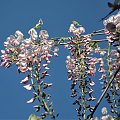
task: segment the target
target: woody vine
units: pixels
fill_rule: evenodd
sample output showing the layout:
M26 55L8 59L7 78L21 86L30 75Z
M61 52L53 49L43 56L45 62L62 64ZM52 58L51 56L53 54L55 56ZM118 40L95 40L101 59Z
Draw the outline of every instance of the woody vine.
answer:
M112 117L107 115L106 108L103 108L103 114L108 116L112 120L113 119L117 119L120 115L120 97L119 99L120 91L120 11L115 15L111 15L108 19L104 20L104 28L100 30L96 30L89 34L85 34L85 28L78 23L77 21L73 21L68 31L70 33L71 37L65 37L49 38L47 30L43 30L42 28L43 22L41 18L38 23L32 28L27 32L30 36L29 38L25 38L23 34L19 30L15 32L15 35L11 35L8 37L6 42L4 42L5 50L1 50L2 55L1 56L1 66L8 68L15 64L18 68L18 73L27 73L27 76L19 83L22 83L24 88L29 91L33 93L33 97L26 102L34 104L34 100L39 102L33 106L35 108L36 112L40 112L40 116L31 115L28 120L32 120L32 116L36 120L41 120L47 118L56 119L60 115L55 113L51 100L51 94L46 94L47 88L52 86L52 83L47 83L44 80L45 77L49 76L49 69L50 59L53 57L59 57L59 46L63 46L68 49L70 54L67 58L65 62L68 73L68 79L71 83L71 96L74 100L73 106L74 104L76 107L77 119L82 120L92 120L96 119L94 113L102 100L104 96L111 108ZM93 87L96 83L95 77L97 74L101 74L101 77L99 79L99 84L103 84L101 90L103 91L99 99L96 99L93 94L94 92ZM99 38L100 34L106 37L103 39L96 39L96 35ZM106 47L101 47L100 43L106 44ZM91 102L95 102L95 106L91 106Z

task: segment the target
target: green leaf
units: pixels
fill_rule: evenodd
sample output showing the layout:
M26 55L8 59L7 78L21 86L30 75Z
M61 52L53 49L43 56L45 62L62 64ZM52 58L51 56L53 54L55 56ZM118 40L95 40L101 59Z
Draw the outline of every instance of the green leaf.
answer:
M28 119L29 120L43 120L37 116L33 114L31 114Z
M77 21L73 20L73 22L72 20L73 24L77 26L77 27L81 27L81 26Z
M43 20L41 18L36 25L35 24L34 29L36 29L40 28L43 24Z

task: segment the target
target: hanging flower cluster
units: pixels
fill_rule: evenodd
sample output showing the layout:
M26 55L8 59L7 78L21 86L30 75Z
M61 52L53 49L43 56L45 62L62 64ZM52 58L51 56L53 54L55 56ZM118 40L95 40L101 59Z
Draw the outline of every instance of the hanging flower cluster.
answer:
M58 56L57 51L58 53L58 48L56 48L53 50L50 49L54 46L52 41L51 40L47 40L49 36L46 30L41 30L39 36L38 36L36 31L33 27L28 33L30 34L30 38L25 39L24 40L23 35L20 31L16 31L15 36L11 35L12 36L8 37L6 42L4 42L4 46L6 47L6 50L1 50L2 56L1 55L2 61L1 66L9 67L13 64L15 63L18 67L18 71L24 73L32 70L32 65L37 65L44 60L46 61L46 66L45 64L43 65L47 70L47 64L50 63L50 60L49 60L53 55L50 54L51 50L55 56Z
M120 64L119 63L119 55L120 57L119 51L119 47L120 43L119 38L119 26L117 25L119 21L119 13L115 16L111 16L109 19L104 21L105 28L104 31L100 31L98 31L98 34L102 32L104 35L104 32L107 36L108 44L108 46L117 46L116 54L118 55L113 58L110 58L110 48L108 49L103 49L103 50L99 47L97 42L100 42L98 41L93 39L93 36L97 34L97 32L86 35L80 35L85 32L85 29L81 26L75 24L71 24L69 30L67 31L71 33L75 36L73 37L72 38L70 43L69 41L67 45L64 46L70 51L70 56L67 56L66 65L66 67L68 71L68 80L72 80L72 84L71 87L72 93L71 97L77 98L73 104L75 105L76 103L79 107L80 108L76 109L77 112L80 117L85 119L86 118L85 113L88 109L91 112L93 112L94 108L87 102L84 101L93 101L97 98L94 98L92 94L93 92L92 86L96 85L95 84L95 83L92 79L96 72L96 65L99 64L99 68L97 72L102 73L101 78L98 80L102 80L101 84L103 84L103 91L105 90L106 86L109 81L107 80L109 79L106 69L104 62L107 62L108 66L108 73L109 71L111 76L117 68L118 69ZM119 89L119 71L115 79L117 83L117 89ZM112 64L109 60L114 59L114 70ZM114 23L116 31L113 31L111 30L114 29L114 27L110 25ZM117 21L110 21L112 17ZM107 53L108 58L106 60L105 55ZM99 56L100 57L94 57L97 53ZM118 43L115 45L111 44L113 43ZM118 21L117 23L115 22ZM112 65L111 67L109 66ZM79 91L77 90L80 89ZM77 29L77 33L76 31Z
M110 88L109 86L109 91L107 93L105 97L111 108L111 112L118 116L119 116L120 111L117 106L119 106L120 104L119 96L120 94L120 71L118 71L118 72L115 77L113 83L112 81ZM109 66L110 70L110 74L112 77L114 73L118 68L119 70L120 65L120 54L117 50L113 49L112 49L110 53L110 58L111 58ZM104 89L109 81L108 80L107 74L105 79L104 77L105 80L106 78L106 83L104 80Z
M93 107L91 105L91 101L93 101L97 99L94 97L93 96L93 91L92 87L96 84L95 83L93 80L94 75L95 77L96 71L96 65L99 64L99 67L98 72L102 73L103 75L105 72L104 65L104 61L101 57L105 55L106 51L102 50L101 50L96 41L92 40L92 34L82 35L81 34L86 31L85 30L82 26L76 28L74 24L71 24L69 29L68 31L74 35L74 36L67 45L64 46L70 51L70 55L68 57L67 55L66 63L66 67L68 71L68 80L72 80L72 84L71 87L72 93L71 97L75 98L75 102L72 104L76 105L76 103L79 107L76 110L78 114L79 118L86 119L86 113L91 112L92 112ZM97 58L94 54L98 54L100 57ZM75 34L76 32L77 29L77 34Z
M53 112L52 103L48 102L50 101L50 95L46 95L44 91L47 88L52 86L52 83L46 83L43 79L47 76L49 76L48 72L49 68L48 65L50 62L50 58L52 58L54 56L58 56L58 50L60 50L56 47L54 47L54 43L52 40L48 40L48 38L49 36L47 31L42 29L38 35L36 29L32 28L33 29L30 29L28 33L30 36L30 38L26 38L25 40L23 35L20 31L16 31L15 36L12 35L8 37L6 42L4 42L5 50L1 50L2 55L1 58L1 66L3 66L7 68L11 66L12 64L16 64L17 67L18 65L18 72L21 73L28 73L28 74L20 83L24 84L24 88L29 91L33 90L33 98L32 98L26 102L29 103L33 103L37 98L39 102L39 104L34 106L37 112L39 111L41 107L44 108L45 112L44 114L41 114L42 118L44 118L48 115L55 117L53 114ZM50 103L49 104L49 105L46 104Z
M41 27L43 23L40 19L39 23L36 26L28 31L30 37L25 39L23 34L19 31L16 31L15 36L11 35L8 37L6 42L4 42L5 50L1 50L2 55L1 56L1 66L8 68L15 64L18 68L18 73L26 73L27 75L20 83L24 84L24 88L29 91L33 90L33 97L28 100L27 103L33 103L37 99L39 104L34 105L36 112L40 111L42 107L44 111L41 115L39 119L43 119L49 116L54 120L58 115L54 115L54 110L52 106L52 102L50 100L51 95L45 93L45 89L51 87L53 83L46 83L43 79L47 76L49 76L48 71L49 69L48 65L51 61L49 60L54 56L58 56L59 48L54 46L64 45L70 52L70 55L67 56L66 62L66 66L68 74L68 80L72 82L71 87L71 97L75 99L72 105L77 105L76 109L75 109L78 115L78 120L96 120L99 118L94 118L94 113L104 96L104 95L111 108L111 112L119 116L120 114L120 108L119 110L120 102L119 96L120 94L120 12L117 13L119 14L111 16L111 17L104 21L105 28L101 30L95 31L90 34L85 34L85 28L81 26L78 22L74 21L70 26L68 32L72 34L72 37L53 38L50 40L48 40L49 36L47 30L40 30L39 35L36 29ZM93 91L94 86L97 82L94 79L98 72L101 76L99 79L102 86L102 94L98 100L97 104L93 107L91 103L95 101L97 97L94 97L94 89ZM113 117L109 116L105 107L102 110L102 115L101 120L107 120L109 119L113 120ZM106 39L97 40L93 37L98 35L106 35ZM99 47L99 42L102 42L106 43L107 47ZM35 117L37 117L33 115L30 116Z
M119 12L115 15L110 16L107 20L104 21L105 29L105 34L107 34L107 38L109 43L108 62L108 71L111 76L113 76L113 75L117 69L120 69L119 67L120 67L120 39L119 40L120 33L119 35L120 31L120 12ZM109 88L109 90L106 95L105 97L107 101L110 105L111 109L111 112L118 116L119 116L120 112L120 111L117 106L119 106L120 102L119 100L120 90L120 72L119 70L115 77ZM104 79L107 79L104 82L104 89L109 81L109 78L107 74L105 74Z

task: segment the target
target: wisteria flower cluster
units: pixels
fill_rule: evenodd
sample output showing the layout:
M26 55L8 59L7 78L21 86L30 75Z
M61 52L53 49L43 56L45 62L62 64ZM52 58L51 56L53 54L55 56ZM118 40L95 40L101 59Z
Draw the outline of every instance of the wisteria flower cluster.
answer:
M54 56L58 56L58 50L60 50L56 47L54 47L54 44L52 40L48 40L48 38L49 36L47 31L42 29L38 35L36 29L32 28L33 29L30 29L28 33L30 36L30 38L28 38L24 39L24 35L19 31L16 31L15 36L12 35L8 37L6 42L4 42L5 50L1 50L2 55L1 58L1 66L3 66L7 68L11 66L13 65L11 64L16 64L17 67L18 65L18 72L21 73L26 73L28 74L20 83L24 84L24 88L29 91L33 90L33 98L32 98L26 102L29 103L33 103L37 98L39 102L39 104L34 106L37 112L39 111L41 107L44 108L45 112L45 113L41 115L42 117L43 118L50 114L53 117L55 117L51 111L53 111L52 104L53 103L49 103L50 96L45 94L44 89L45 89L52 86L52 83L46 83L43 79L47 76L49 76L48 72L49 68L48 65L50 62L50 58ZM49 104L49 107L47 104L48 102Z
M96 65L99 64L99 67L98 72L102 73L102 77L103 76L105 72L104 65L104 61L102 57L103 56L106 54L106 51L101 49L98 46L97 42L93 40L92 35L92 34L85 35L81 35L81 33L85 32L85 28L82 27L82 26L75 29L73 24L71 24L69 30L69 32L74 34L75 36L71 38L71 45L68 41L68 44L64 46L70 51L70 56L67 56L66 65L66 67L68 71L68 80L72 80L72 84L71 87L72 93L71 97L75 98L75 102L72 104L75 105L77 104L79 106L76 110L80 119L81 118L86 119L86 114L88 111L91 112L93 111L93 107L91 105L91 101L95 101L96 99L93 95L93 90L92 88L95 84L94 80L92 79L95 75L97 70L96 69ZM75 34L76 29L79 29L79 33ZM98 54L99 56L100 57L95 57L94 54ZM102 78L103 77L99 78L102 79Z
M32 66L33 64L37 65L44 60L46 61L46 65L42 65L46 68L47 68L47 64L51 62L50 61L49 59L53 56L50 53L53 46L53 42L52 41L48 41L47 39L49 36L46 30L41 30L39 36L39 38L36 31L33 27L28 33L30 34L30 38L26 39L23 38L23 34L19 31L16 31L15 36L12 36L8 37L6 42L4 42L4 46L6 47L6 50L1 50L2 54L1 59L2 57L2 61L1 66L10 67L14 62L18 67L18 71L24 73L32 70ZM57 50L58 52L58 48L56 48L52 51L56 57L57 55L58 57Z
M92 32L91 34L85 34L85 28L78 23L77 21L73 21L68 31L73 37L69 37L51 38L49 41L49 36L47 31L41 29L39 33L37 32L38 28L41 28L41 24L43 24L41 20L39 22L35 27L30 29L27 33L31 36L25 39L23 34L19 31L16 31L15 36L11 35L8 37L6 42L4 42L5 50L1 50L2 55L1 58L1 66L8 68L15 64L18 68L18 73L26 73L27 75L20 83L24 84L24 88L29 91L33 90L33 97L26 103L33 103L37 99L39 104L34 105L36 112L40 111L42 107L44 111L39 118L34 115L30 116L29 120L31 120L31 117L41 120L49 116L54 120L59 114L55 115L53 107L50 101L51 95L45 93L45 89L51 87L53 83L46 83L43 79L47 76L49 76L48 71L50 69L48 65L51 61L50 60L53 56L57 57L59 49L57 46L62 45L69 50L70 54L67 57L66 61L65 61L68 74L68 80L71 81L71 96L74 100L73 105L77 106L75 108L79 120L98 120L98 118L93 116L104 96L111 107L111 112L118 118L120 115L120 97L119 99L120 93L120 11L118 14L110 17L104 21L104 29ZM102 93L98 101L94 94L94 86L99 82L102 88L101 89ZM109 115L108 116L106 107L103 107L101 120L112 120L115 118ZM97 40L93 37L98 35L106 35L106 39ZM96 80L95 76L99 74L101 76L98 81ZM100 46L101 42L105 43L106 47ZM95 103L94 107L92 103Z

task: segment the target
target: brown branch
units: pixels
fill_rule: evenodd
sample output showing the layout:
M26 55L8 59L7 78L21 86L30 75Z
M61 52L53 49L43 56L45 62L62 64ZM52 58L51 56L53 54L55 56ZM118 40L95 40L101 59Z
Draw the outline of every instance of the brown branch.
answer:
M107 39L103 39L99 40L91 40L94 42L104 42L109 40Z
M57 43L53 45L55 46L64 45L72 44L70 45L79 44L81 43L81 41L77 43L73 42L75 43L71 42L66 43L68 42ZM104 42L109 40L105 39L102 39L100 40L91 40L91 42L97 42L95 43L100 42Z

